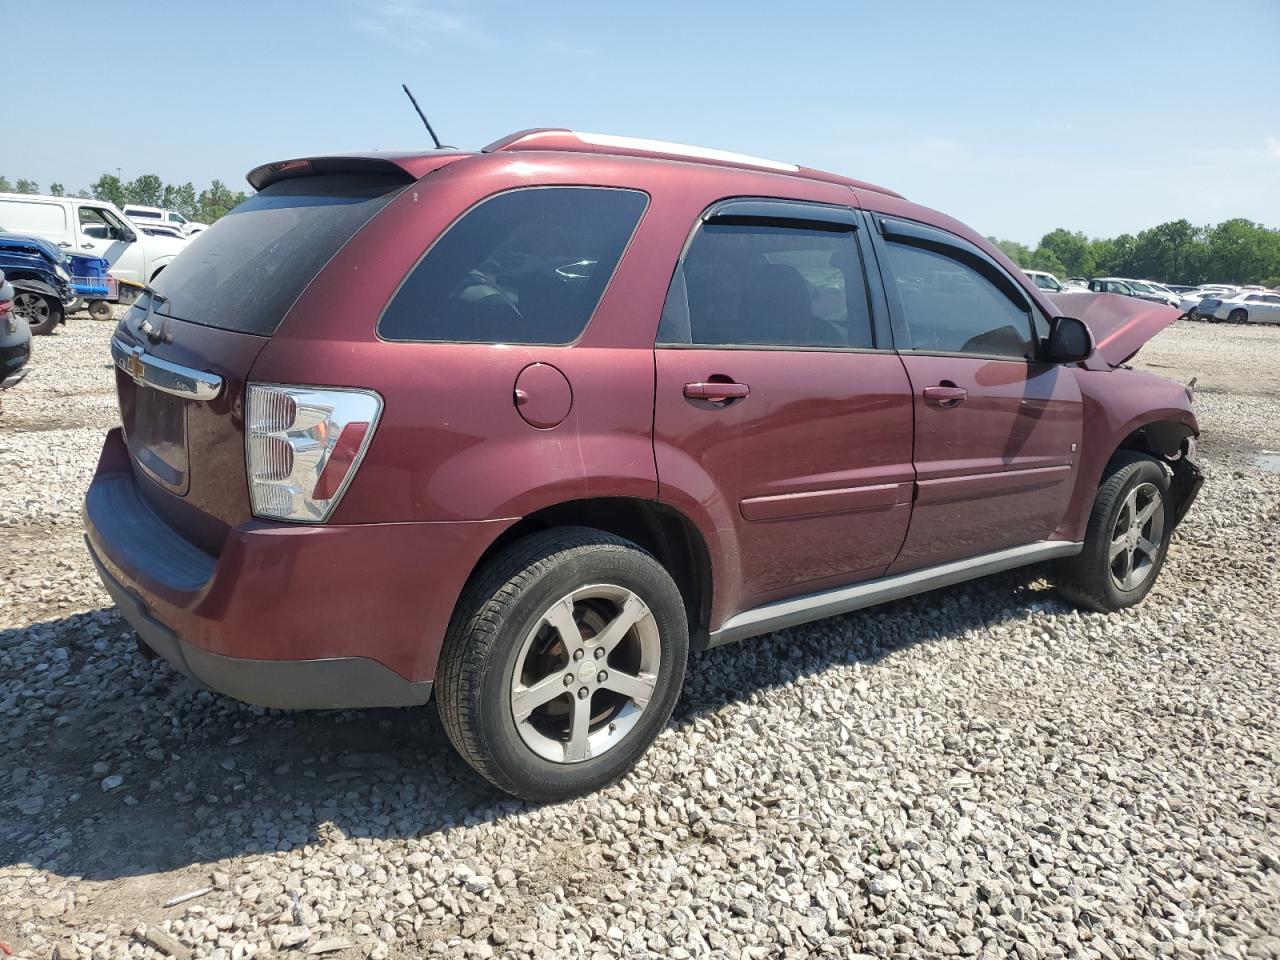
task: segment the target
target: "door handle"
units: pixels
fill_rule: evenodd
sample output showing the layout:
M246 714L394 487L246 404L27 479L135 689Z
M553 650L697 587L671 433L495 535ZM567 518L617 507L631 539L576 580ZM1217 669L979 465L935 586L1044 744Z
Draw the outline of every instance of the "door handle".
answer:
M80 245L84 249L93 249L94 245L92 243L84 242Z
M713 382L695 382L685 384L683 390L685 397L692 399L700 399L715 402L725 402L748 397L750 393L749 385L729 381L725 382Z
M71 247L72 245L71 243L64 241L56 243L58 247L66 249Z
M945 380L941 385L925 387L923 391L923 396L926 402L943 408L949 408L957 406L967 398L967 390Z

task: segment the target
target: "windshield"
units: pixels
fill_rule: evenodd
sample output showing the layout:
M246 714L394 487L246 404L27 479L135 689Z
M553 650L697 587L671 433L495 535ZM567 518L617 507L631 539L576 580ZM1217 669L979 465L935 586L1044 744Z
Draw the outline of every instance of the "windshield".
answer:
M280 180L257 193L205 230L152 282L155 292L166 299L155 307L156 312L203 325L264 336L272 335L288 310L336 252L403 187L407 179L400 175L328 175Z

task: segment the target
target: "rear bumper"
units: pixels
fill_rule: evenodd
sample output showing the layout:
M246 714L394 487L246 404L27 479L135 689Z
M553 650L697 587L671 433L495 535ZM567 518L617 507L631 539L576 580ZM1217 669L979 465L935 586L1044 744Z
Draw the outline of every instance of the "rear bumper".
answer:
M214 690L263 706L289 708L338 708L412 705L428 700L440 646L465 580L488 545L511 521L311 526L251 521L231 530L218 557L206 554L175 531L150 507L133 475L119 430L111 431L84 506L86 542L105 587L146 645L189 677Z
M190 679L207 688L248 703L284 709L327 709L421 705L429 700L432 688L432 681L410 681L371 658L354 656L304 660L271 660L231 657L214 653L184 642L173 630L152 617L145 605L105 568L90 543L89 550L99 576L123 617L128 621L147 648Z

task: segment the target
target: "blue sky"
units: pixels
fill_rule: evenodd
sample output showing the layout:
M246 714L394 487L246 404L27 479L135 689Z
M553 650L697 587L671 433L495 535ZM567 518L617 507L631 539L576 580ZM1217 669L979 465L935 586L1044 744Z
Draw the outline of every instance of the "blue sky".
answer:
M427 139L398 84L407 80L446 142L473 149L521 127L557 126L699 144L796 162L883 183L922 203L945 210L981 231L1031 243L1056 225L1107 236L1183 216L1201 224L1239 215L1280 227L1280 0L1074 0L1070 3L922 0L882 2L615 2L535 3L501 0L225 0L219 4L121 0L107 14L101 2L62 0L56 24L37 5L0 0L14 37L25 28L61 30L70 19L111 29L60 66L33 64L31 85L20 102L7 96L9 133L0 138L0 173L78 188L119 166L126 179L147 172L201 186L216 177L239 187L247 170L264 161L341 149L418 147ZM4 85L11 95L27 67L10 60Z

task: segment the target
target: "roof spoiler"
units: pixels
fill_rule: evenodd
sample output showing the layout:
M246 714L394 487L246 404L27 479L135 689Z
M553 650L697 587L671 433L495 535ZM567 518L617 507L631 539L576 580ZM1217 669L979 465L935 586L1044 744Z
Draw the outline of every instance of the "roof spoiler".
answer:
M386 175L402 177L406 183L416 180L435 169L468 156L466 152L449 150L420 153L394 153L329 155L272 162L254 168L245 177L253 189L259 191L276 182L292 178L338 174Z

